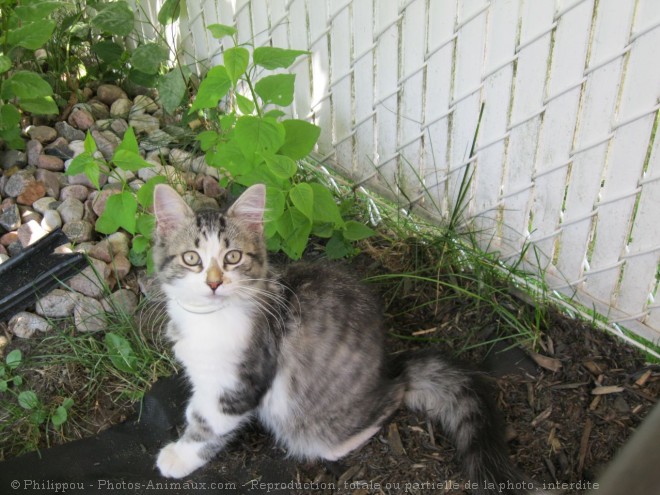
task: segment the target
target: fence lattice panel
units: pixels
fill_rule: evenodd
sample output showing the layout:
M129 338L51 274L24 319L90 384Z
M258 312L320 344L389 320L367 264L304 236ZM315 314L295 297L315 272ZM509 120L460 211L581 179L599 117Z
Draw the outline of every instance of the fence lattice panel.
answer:
M318 149L323 160L358 183L393 196L406 208L420 208L439 218L448 215L464 172L473 172L468 213L477 227L490 234L484 240L506 259L513 259L529 242L539 249L549 282L560 292L573 293L586 305L653 342L660 338L660 304L655 302L660 258L660 139L656 138L660 91L660 2L653 0L187 0L181 21L167 29L166 36L184 52L187 61L199 72L221 61L222 46L204 28L215 22L237 26L241 42L310 50L311 56L298 62L291 70L297 74L294 113L323 127ZM155 20L162 0L137 1L142 21ZM474 157L468 157L482 103L485 107ZM146 37L153 37L153 30L145 21L142 28Z

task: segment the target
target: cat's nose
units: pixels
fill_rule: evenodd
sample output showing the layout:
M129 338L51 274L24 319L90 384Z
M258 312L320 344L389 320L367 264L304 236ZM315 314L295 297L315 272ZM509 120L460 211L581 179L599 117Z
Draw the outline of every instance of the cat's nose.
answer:
M223 283L220 281L206 281L207 284L215 293L216 289Z

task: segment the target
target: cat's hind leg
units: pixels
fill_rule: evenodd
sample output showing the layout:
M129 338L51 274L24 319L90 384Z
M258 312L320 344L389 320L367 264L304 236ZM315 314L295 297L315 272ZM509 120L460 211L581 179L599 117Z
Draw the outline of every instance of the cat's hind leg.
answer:
M241 424L247 419L250 415L230 415L219 412L210 419L197 412L191 404L186 411L187 423L183 434L179 440L171 443L162 448L157 459L157 466L162 476L170 478L181 478L188 475L208 462L231 440Z

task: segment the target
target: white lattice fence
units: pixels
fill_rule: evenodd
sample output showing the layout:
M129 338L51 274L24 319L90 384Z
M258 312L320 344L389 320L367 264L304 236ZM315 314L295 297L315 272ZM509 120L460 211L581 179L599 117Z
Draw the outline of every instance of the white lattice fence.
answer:
M548 280L561 292L573 293L585 304L652 341L660 340L660 304L654 302L660 254L660 140L656 136L660 91L660 0L365 0L187 0L184 17L167 35L187 52L188 61L201 71L220 59L222 46L208 35L205 26L214 22L237 25L241 42L308 49L312 56L296 64L296 116L314 121L324 129L317 149L326 163L365 186L394 195L407 207L413 205L439 217L446 216L466 168L474 171L469 212L477 225L490 231L489 248L500 250L505 259L516 255L528 241L541 250ZM475 158L467 160L482 102L485 107ZM142 0L143 15L154 19L162 0ZM144 35L153 36L147 25Z

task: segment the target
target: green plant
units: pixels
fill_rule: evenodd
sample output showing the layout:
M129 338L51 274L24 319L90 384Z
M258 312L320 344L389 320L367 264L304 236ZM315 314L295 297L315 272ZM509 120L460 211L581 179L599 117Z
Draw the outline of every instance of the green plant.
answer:
M16 371L23 363L22 352L16 348L6 356L5 361L0 367L0 393L11 395L21 409L18 410L14 408L13 410L20 413L21 410L28 415L29 422L38 427L48 422L55 427L60 427L68 420L68 412L74 403L72 399L68 398L63 399L61 404L48 407L40 400L36 392L32 389L22 390L24 383L23 377Z
M143 266L150 263L150 242L154 226L154 217L148 210L153 202L153 189L156 184L167 182L167 177L160 175L152 177L136 192L128 186L125 173L139 170L153 165L143 159L139 153L138 144L133 130L130 126L126 131L122 140L115 150L112 159L108 161L104 160L97 151L96 143L89 132L84 140L84 151L73 159L65 175L76 175L84 172L97 189L100 189L100 177L102 173L117 178L122 188L117 194L112 194L107 200L105 209L96 222L95 229L102 234L112 234L121 228L134 236L130 255L132 263L137 266Z
M328 239L327 250L331 257L340 257L349 252L347 247L351 242L373 235L373 230L358 222L345 219L331 191L325 186L317 182L308 183L300 173L297 161L306 157L313 149L320 134L320 127L302 120L286 118L282 110L293 103L295 74L278 73L257 77L260 73L289 68L298 57L309 54L305 51L268 47L253 48L249 45L238 45L235 27L215 24L207 27L215 38L232 37L234 47L223 50L224 64L211 68L202 81L191 108L191 112L201 112L207 116L212 128L199 134L197 138L209 164L222 170L224 185L232 183L247 187L256 183L264 183L267 188L266 236L270 250L281 250L294 259L300 258L308 243L310 235ZM223 113L217 110L221 100L225 103Z
M35 57L35 51L41 49L50 39L56 26L55 22L50 19L54 12L63 7L66 3L53 1L40 1L20 2L16 0L1 0L0 5L0 73L2 77L2 85L0 89L0 138L11 148L22 150L25 146L20 134L21 112L48 115L60 112L53 98L53 88L39 73L39 64Z

